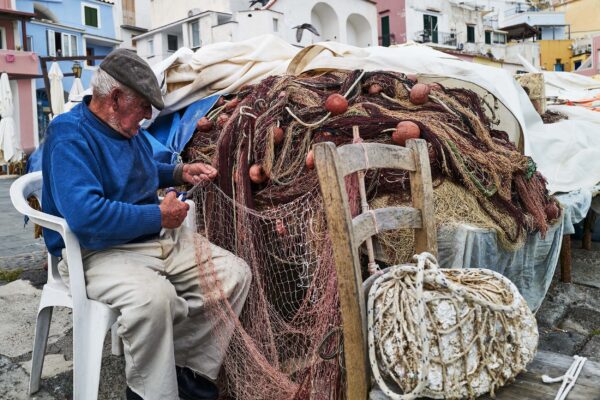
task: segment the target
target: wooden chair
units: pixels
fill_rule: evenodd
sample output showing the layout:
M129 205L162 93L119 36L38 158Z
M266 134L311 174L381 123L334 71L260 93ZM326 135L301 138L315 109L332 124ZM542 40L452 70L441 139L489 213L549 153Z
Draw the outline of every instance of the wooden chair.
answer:
M321 143L314 145L315 161L326 211L329 233L332 241L338 281L338 286L343 325L344 359L346 374L346 400L363 400L367 398L370 378L367 355L366 316L358 249L362 243L372 236L382 231L409 228L415 229L415 249L417 253L425 251L436 254L437 250L432 183L427 145L423 139L407 140L406 147L391 145L364 143L347 145L337 148L330 142ZM391 207L372 210L351 219L344 177L355 172L381 168L409 170L413 207Z

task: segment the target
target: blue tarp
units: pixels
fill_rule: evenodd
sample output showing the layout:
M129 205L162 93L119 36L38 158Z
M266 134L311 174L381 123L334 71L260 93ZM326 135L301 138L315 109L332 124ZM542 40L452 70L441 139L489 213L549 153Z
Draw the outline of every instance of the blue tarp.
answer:
M219 95L214 95L197 101L186 108L185 111L180 111L164 116L158 118L150 127L147 131L142 131L150 141L152 145L155 159L164 163L177 163L180 159L180 154L192 136L196 127L197 121L208 113L220 97Z

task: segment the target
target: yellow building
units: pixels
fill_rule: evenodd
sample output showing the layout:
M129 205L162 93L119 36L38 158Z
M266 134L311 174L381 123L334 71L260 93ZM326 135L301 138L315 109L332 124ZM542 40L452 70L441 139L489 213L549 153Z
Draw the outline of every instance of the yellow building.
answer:
M554 70L573 71L572 52L571 48L573 41L571 40L540 40L538 41L540 52L540 65L543 70L553 71Z
M588 38L600 34L600 0L554 0L554 11L565 13L565 19L570 28L571 39Z

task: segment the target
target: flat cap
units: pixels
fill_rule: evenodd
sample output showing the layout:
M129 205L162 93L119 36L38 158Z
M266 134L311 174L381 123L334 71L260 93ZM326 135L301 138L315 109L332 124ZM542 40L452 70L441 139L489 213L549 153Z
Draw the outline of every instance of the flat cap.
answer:
M133 90L145 98L156 108L160 110L164 109L164 104L160 88L158 82L154 73L146 61L141 58L133 51L126 49L119 48L114 50L105 57L99 67L119 82Z

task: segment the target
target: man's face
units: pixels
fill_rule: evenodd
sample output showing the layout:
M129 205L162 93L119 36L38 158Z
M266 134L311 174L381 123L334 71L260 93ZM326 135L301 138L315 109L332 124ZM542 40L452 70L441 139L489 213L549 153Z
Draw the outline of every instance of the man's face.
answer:
M115 89L112 96L113 106L113 115L110 122L114 129L127 138L131 138L138 133L140 122L144 119L150 119L152 116L152 110L150 102L141 96L133 93L126 93L119 89Z

